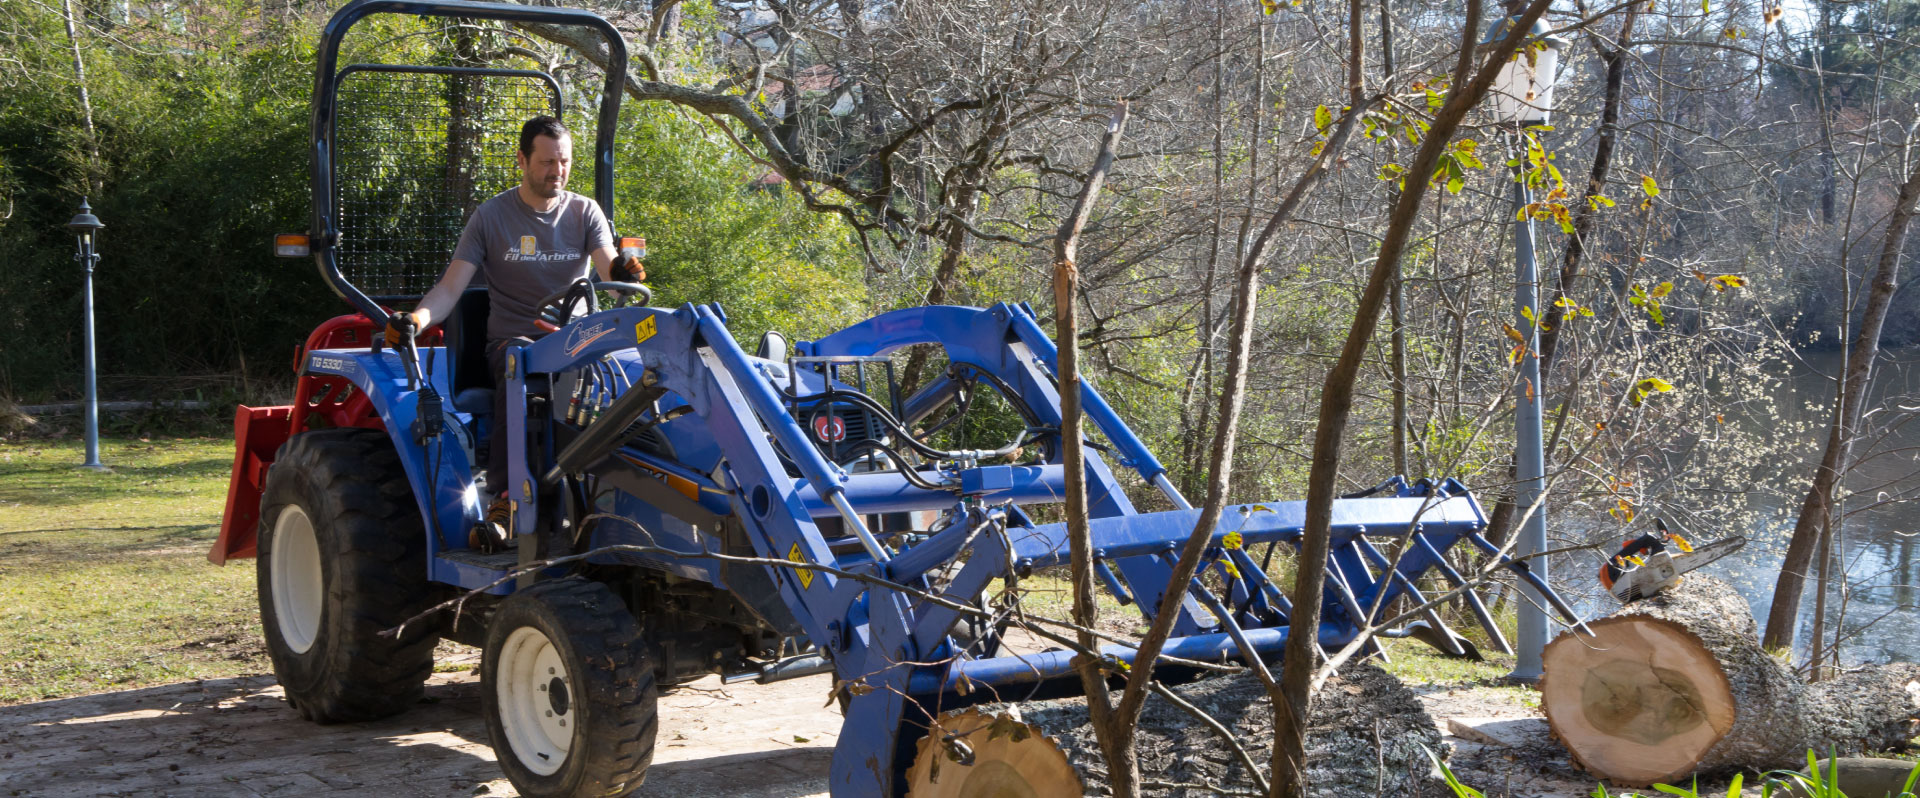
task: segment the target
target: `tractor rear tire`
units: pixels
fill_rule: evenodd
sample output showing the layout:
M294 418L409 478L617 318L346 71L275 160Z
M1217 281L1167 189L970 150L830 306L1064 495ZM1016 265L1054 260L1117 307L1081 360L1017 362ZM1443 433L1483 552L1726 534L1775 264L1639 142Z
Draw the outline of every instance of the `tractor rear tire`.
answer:
M604 584L574 577L537 583L506 598L491 621L483 657L483 712L497 760L520 795L531 798L598 798L628 795L640 787L655 750L658 692L653 665L646 653L640 627L621 600Z
M379 635L431 606L433 595L427 578L426 541L420 514L399 456L384 431L355 428L333 428L299 433L282 446L268 475L261 502L257 578L262 621L273 670L290 703L307 719L319 723L365 721L399 714L419 701L432 668L437 627L418 621L393 638Z

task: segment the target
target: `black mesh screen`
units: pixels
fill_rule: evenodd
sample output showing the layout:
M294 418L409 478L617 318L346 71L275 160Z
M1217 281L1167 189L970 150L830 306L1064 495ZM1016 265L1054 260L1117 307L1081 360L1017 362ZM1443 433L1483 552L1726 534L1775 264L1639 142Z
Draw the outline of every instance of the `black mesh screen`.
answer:
M483 200L520 182L514 155L522 123L536 115L559 115L559 98L543 79L529 75L485 75L357 70L342 75L337 88L334 136L335 225L342 235L336 251L338 267L347 280L372 297L419 297L431 287L448 264L467 216Z

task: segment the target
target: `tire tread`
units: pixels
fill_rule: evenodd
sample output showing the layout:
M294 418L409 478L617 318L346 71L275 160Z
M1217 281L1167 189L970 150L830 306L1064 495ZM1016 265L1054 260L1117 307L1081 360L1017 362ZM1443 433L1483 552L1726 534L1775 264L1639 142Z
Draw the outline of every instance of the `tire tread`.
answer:
M282 658L296 656L280 649L274 634L268 630L269 650L290 699L305 718L322 723L365 721L397 715L422 699L438 637L430 623L418 623L394 639L379 635L429 606L433 595L426 576L425 532L402 464L385 432L360 428L331 428L298 434L282 446L263 493L260 536L264 541L288 494L299 495L297 481L308 481L317 507L307 507L333 572L323 613L319 674L312 684L288 684ZM262 562L263 614L268 603L266 564ZM332 526L325 535L319 529L324 523Z
M628 795L639 788L655 753L658 690L653 667L645 653L640 628L618 597L605 585L575 576L542 582L512 595L502 607L489 634L485 695L488 723L497 755L521 794L541 798L599 798ZM514 756L500 730L492 682L496 651L523 615L545 615L556 629L545 631L551 637L558 631L567 641L563 644L588 666L578 668L577 691L589 707L579 740L587 746L581 766L562 769L559 780L530 778L516 767L506 767Z

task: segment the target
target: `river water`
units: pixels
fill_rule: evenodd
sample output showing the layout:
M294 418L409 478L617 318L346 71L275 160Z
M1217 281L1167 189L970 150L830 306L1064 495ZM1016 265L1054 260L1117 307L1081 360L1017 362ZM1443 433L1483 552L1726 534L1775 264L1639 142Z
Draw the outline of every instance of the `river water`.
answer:
M1837 623L1843 631L1842 660L1848 662L1920 661L1920 622L1915 585L1920 583L1920 557L1916 557L1916 533L1920 533L1920 419L1901 407L1920 412L1920 348L1884 353L1867 408L1881 408L1872 426L1882 435L1854 448L1855 465L1845 482L1851 493L1837 539L1841 543L1828 566L1836 581L1827 594L1827 634L1830 641ZM1803 421L1806 432L1792 432L1799 461L1782 460L1784 491L1754 491L1745 498L1759 520L1748 547L1706 571L1727 577L1748 597L1756 617L1764 624L1788 536L1794 525L1812 472L1823 453L1842 360L1839 352L1800 353L1800 360L1787 367L1776 418L1740 420L1745 426L1771 429L1798 428ZM1809 648L1809 624L1815 613L1815 578L1810 574L1802 605L1796 662L1804 662ZM1844 593L1837 585L1841 573L1846 574Z

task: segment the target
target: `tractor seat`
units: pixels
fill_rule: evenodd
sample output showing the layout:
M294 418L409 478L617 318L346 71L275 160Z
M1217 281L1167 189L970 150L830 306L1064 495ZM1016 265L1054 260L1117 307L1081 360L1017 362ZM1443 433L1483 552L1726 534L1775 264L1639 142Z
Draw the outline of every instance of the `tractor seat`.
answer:
M474 287L465 291L443 325L443 339L448 350L449 383L453 394L452 405L456 411L476 415L491 415L496 377L487 366L486 335L490 306L489 296L486 287Z

